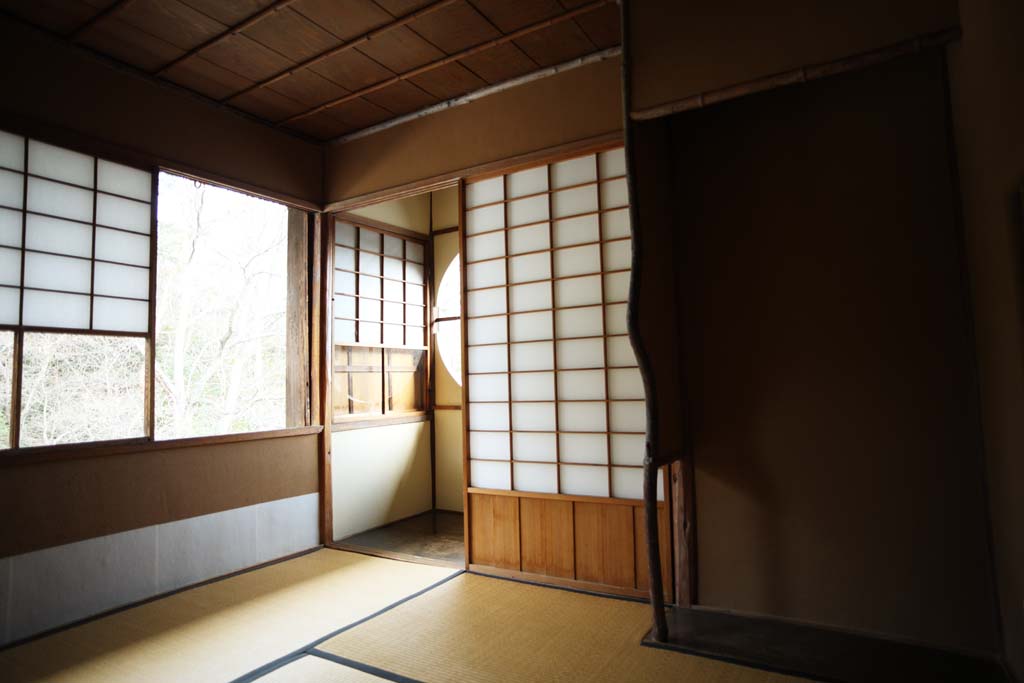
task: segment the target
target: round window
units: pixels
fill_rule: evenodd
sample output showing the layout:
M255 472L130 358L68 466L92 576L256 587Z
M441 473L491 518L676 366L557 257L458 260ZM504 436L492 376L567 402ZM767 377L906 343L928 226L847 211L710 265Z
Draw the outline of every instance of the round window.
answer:
M455 381L461 386L462 382L462 360L460 315L461 311L461 279L460 258L457 254L445 271L438 286L437 301L437 323L435 339L439 355L443 364Z

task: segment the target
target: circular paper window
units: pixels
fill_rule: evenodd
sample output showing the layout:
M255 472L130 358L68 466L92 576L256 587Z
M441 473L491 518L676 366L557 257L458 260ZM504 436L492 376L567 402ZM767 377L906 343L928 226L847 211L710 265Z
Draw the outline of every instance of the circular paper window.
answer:
M459 318L461 313L461 279L460 258L457 254L447 268L440 281L437 296L437 321L435 340L442 363L457 384L462 385L462 365L461 326Z

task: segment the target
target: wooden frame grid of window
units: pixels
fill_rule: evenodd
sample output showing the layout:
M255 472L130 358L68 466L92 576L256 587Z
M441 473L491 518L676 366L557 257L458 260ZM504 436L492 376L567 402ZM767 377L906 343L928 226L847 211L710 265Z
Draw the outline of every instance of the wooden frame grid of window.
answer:
M336 428L349 428L391 419L402 421L428 412L430 293L431 262L428 236L412 236L399 229L391 229L346 214L332 219L328 272L331 297L330 328L332 407L332 421Z
M466 181L463 206L463 272L466 360L464 367L467 453L470 487L538 493L640 499L645 403L639 371L625 327L631 253L624 157L620 147Z
M23 450L23 388L27 335L50 334L77 336L138 338L144 341L143 418L138 439L152 439L153 413L152 386L154 355L156 208L156 169L53 145L27 135L0 130L0 330L13 332L8 440L0 448ZM54 444L55 449L77 444Z

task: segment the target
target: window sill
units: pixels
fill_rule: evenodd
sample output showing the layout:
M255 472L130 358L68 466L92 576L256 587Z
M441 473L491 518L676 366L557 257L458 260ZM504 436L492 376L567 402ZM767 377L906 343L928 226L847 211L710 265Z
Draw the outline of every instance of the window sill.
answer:
M0 451L0 468L9 466L30 465L55 461L180 449L204 446L265 440L297 436L320 434L324 430L321 426L316 425L263 431L221 435L215 435L158 441L144 438L99 442L43 446L13 449Z

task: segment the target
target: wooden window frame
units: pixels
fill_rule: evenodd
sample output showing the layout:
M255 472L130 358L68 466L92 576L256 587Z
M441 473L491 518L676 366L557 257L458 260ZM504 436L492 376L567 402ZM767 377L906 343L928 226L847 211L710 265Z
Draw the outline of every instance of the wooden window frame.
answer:
M423 234L346 212L329 213L329 224L325 241L325 289L328 309L325 316L326 357L331 387L338 367L334 359L335 349L341 347L357 347L381 349L381 412L337 416L334 409L333 390L328 394L324 408L324 420L333 432L427 421L432 414L431 361L433 346L431 330L433 322L432 305L433 256L431 235ZM359 257L361 250L358 237L361 229L403 240L403 270L410 261L406 253L408 241L418 243L423 249L423 283L412 283L403 276L403 301L399 302L383 297L363 297L359 291L359 277L367 275L359 270ZM388 407L388 384L390 376L387 350L423 351L422 385L420 391L421 410L394 412ZM362 320L359 315L360 299L370 299L386 303L400 303L403 307L403 341L408 342L408 328L422 328L424 337L422 346L409 344L396 345L383 342L383 330L385 323L382 309L380 321ZM356 313L354 318L335 316L335 273L340 270L355 275L356 291L350 295L356 302ZM405 289L409 284L422 286L424 293L424 310L423 325L410 325L407 316ZM356 326L356 342L335 342L334 337L334 323L336 319L353 321ZM353 250L356 256L355 268L351 269L337 269L334 262L335 248L340 246ZM359 340L359 322L379 323L381 327L381 342L363 342ZM356 227L357 241L355 246L339 245L336 240L339 221ZM399 281L383 275L384 250L381 246L381 275L369 275L382 281Z
M90 281L90 329L0 324L0 332L13 332L11 395L0 400L10 400L10 425L7 446L0 448L0 467L133 452L141 452L319 433L324 429L319 423L320 402L315 387L317 378L313 360L318 328L312 309L312 301L318 294L319 278L311 255L318 238L319 216L310 205L293 201L286 197L260 194L228 179L218 179L205 173L183 169L99 143L87 137L1 121L0 128L25 139L22 208L22 283L17 290L24 291L25 234L28 214L47 215L27 210L28 177L40 177L28 171L29 139L93 157L94 185L99 161L104 160L147 172L151 174L148 329L146 333L93 329L94 271ZM296 405L286 406L286 419L291 422L300 409L304 415L301 425L276 429L160 440L155 438L155 363L159 177L162 171L228 190L279 203L289 208L288 245L288 268L292 267L291 259L301 253L306 276L303 287L293 287L289 277L287 343L304 345L302 356L304 365L301 374L287 374L286 398ZM88 336L141 338L145 340L144 434L139 437L21 447L22 390L25 333L40 333ZM93 193L92 252L90 257L69 257L131 266L94 257L97 228L133 232L98 224L96 220L96 204L99 187L89 188ZM302 211L304 242L292 246L293 219ZM294 307L302 307L302 330L294 330L291 312ZM82 186L49 178L42 179L76 188ZM132 198L102 190L113 197ZM304 289L304 297L298 297L298 289ZM50 253L33 249L33 253Z

